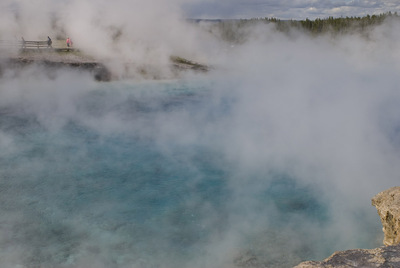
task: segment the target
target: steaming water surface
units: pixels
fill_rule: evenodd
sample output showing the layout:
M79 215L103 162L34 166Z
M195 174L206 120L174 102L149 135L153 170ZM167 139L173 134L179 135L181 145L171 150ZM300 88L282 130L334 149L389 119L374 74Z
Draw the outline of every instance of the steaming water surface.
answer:
M236 136L244 135L240 140L247 144L262 134L236 130L247 127L249 123L238 126L238 96L229 91L217 91L218 79L195 78L179 81L94 83L84 76L73 73L50 79L45 77L26 83L4 78L0 111L0 209L1 213L0 234L1 259L11 267L22 265L29 267L222 267L238 265L289 267L303 260L324 258L345 244L340 240L341 232L333 230L335 221L329 199L321 195L317 185L297 178L305 174L296 174L290 166L275 165L262 159L254 163L241 163L241 154L248 155L237 141ZM365 219L370 217L361 214L356 219L366 222L364 226L357 226L348 247L372 247L376 245L377 222L368 223ZM4 90L12 86L14 91Z
M312 35L290 30L286 33L277 32L271 24L260 23L231 30L247 38L238 43L223 42L224 31L230 36L230 26L221 32L207 24L187 22L181 8L182 1L90 1L45 1L40 5L25 1L5 1L0 10L0 40L41 40L49 35L54 39L68 35L82 54L105 63L116 77L142 77L146 70L148 77L170 77L170 55L179 56L215 67L205 74L182 73L182 79L170 81L116 81L97 84L89 74L61 68L49 70L37 65L11 71L3 60L17 55L3 49L0 53L0 267L11 268L110 268L291 267L304 260L320 260L339 250L354 248L373 248L382 245L382 233L378 215L370 202L372 196L387 188L398 185L400 170L400 80L400 24L393 19L361 33ZM36 54L46 56L45 50Z

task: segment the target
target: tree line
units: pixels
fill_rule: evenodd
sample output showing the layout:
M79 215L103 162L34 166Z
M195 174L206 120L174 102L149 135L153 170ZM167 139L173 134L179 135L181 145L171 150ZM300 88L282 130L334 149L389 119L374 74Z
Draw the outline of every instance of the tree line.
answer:
M226 41L240 43L245 41L250 34L252 26L266 24L271 26L277 31L285 33L289 33L294 30L299 30L311 35L330 34L336 35L339 34L353 33L368 34L368 31L373 27L380 25L387 19L399 19L400 17L397 13L388 12L377 15L368 15L361 17L354 16L350 17L337 17L339 18L330 17L322 19L318 18L314 20L307 19L303 20L282 20L275 18L258 18L234 20L222 20L212 23L212 25L209 29L210 32L219 36Z
M275 18L265 18L266 22L271 22L276 24L276 29L282 31L286 31L290 28L295 28L304 30L314 34L327 33L346 33L355 31L360 32L370 29L371 26L376 26L382 24L386 19L391 18L399 18L400 16L396 13L389 12L376 15L367 15L363 17L340 17L338 18L330 17L323 19L318 18L314 20L310 20L308 19L296 21L295 20L285 21L279 20Z

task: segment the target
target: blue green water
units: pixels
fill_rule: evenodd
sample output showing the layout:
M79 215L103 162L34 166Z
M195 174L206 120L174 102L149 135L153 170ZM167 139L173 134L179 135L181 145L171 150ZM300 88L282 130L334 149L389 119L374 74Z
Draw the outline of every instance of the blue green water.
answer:
M55 89L37 98L29 94L0 105L0 214L0 247L8 267L23 265L27 267L224 267L228 265L260 267L289 267L303 260L323 258L337 250L335 238L340 232L326 233L331 219L329 202L318 194L316 187L296 179L296 174L270 164L242 165L231 151L240 145L228 140L235 128L236 99L233 95L214 91L214 83L200 79L192 81L90 83L75 84L76 90L66 95ZM371 235L354 246L370 245L375 236Z

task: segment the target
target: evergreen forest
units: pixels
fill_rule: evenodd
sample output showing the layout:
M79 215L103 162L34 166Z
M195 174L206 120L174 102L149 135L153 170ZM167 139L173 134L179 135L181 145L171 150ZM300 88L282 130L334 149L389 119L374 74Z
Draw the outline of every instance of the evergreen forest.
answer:
M213 33L220 36L226 41L238 43L244 42L250 33L249 29L253 26L258 26L266 24L273 27L274 30L289 34L295 31L300 31L313 36L324 34L328 34L335 35L357 33L367 37L370 30L374 27L381 25L384 21L393 20L400 20L400 14L389 12L376 15L367 15L363 17L337 17L339 18L330 17L322 19L318 18L314 20L307 19L303 20L282 20L275 18L258 18L234 20L223 20L213 21L212 25L208 30Z

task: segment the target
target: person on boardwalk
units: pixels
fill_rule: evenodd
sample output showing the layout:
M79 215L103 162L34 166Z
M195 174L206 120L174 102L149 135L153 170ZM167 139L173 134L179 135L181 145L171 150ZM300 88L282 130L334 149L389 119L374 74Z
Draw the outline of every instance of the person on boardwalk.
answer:
M71 47L72 47L72 40L68 37L66 41L66 43L68 48Z
M50 37L48 35L48 38L47 43L48 47L52 47L52 41Z
M25 49L26 48L25 43L26 45L25 41L26 40L22 37L21 36L22 44L22 49Z

